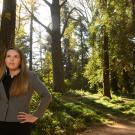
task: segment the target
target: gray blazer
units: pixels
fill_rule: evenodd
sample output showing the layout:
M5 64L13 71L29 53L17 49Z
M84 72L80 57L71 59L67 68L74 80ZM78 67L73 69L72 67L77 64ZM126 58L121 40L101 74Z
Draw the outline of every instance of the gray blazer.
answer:
M39 94L40 98L40 103L37 109L34 113L33 115L39 118L41 118L45 110L48 106L52 99L50 94L47 89L42 83L37 76L33 71L29 71L30 83L32 87L28 91L28 92L22 95L17 97L13 96L10 96L9 101L6 95L4 87L2 81L0 81L0 121L14 122L18 122L17 117L18 112L24 112L29 113L29 107L32 95L34 90Z

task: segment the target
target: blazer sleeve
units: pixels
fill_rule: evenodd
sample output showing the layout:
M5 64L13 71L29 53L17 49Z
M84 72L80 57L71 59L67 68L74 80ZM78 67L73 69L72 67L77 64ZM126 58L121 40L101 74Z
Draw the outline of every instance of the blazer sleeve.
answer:
M34 116L39 117L37 118L41 118L43 115L45 111L49 105L52 99L52 98L51 94L50 94L45 86L40 80L36 74L35 72L31 71L31 78L32 76L31 81L32 89L34 89L39 94L40 98L40 103L35 113L34 112Z

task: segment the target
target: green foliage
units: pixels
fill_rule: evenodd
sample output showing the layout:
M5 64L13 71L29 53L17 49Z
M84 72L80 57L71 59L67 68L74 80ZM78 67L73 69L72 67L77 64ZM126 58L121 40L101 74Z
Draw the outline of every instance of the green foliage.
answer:
M24 32L24 28L25 27L21 26L20 27L16 32L15 45L23 51L26 55L27 57L29 54L29 45L28 47L29 38L25 31Z
M52 86L53 82L52 83L53 79L53 73L52 66L51 53L49 52L48 51L45 55L44 65L42 71L42 75L40 76L43 76L43 79L46 84L46 85L51 86Z
M88 63L85 68L84 77L86 77L89 83L89 85L92 93L93 92L97 92L99 88L102 88L102 79L103 81L102 76L102 64L101 60L97 51L95 50L93 53L93 54L90 58Z
M72 75L72 78L68 79L65 80L65 86L67 91L70 89L75 89L73 90L78 89L83 89L88 90L89 88L88 82L86 78L82 75L79 74L79 77L77 73L76 73Z
M134 46L135 46L132 40L135 34L134 29L133 21L134 19L132 15L132 5L129 1L125 1L123 0L118 2L114 0L110 1L101 1L97 0L96 2L95 0L95 9L93 13L93 17L91 22L89 26L89 40L91 49L91 53L89 62L86 67L85 70L84 76L89 80L90 87L92 86L95 90L101 87L96 85L99 82L103 80L101 79L102 73L102 63L100 63L97 67L98 60L103 61L102 55L103 33L104 27L105 27L108 34L109 40L109 51L110 77L111 87L114 92L119 92L115 90L119 90L122 94L124 92L129 93L134 91L134 77L133 77L135 73L134 66L135 65L134 58L135 57L134 52ZM98 55L95 55L95 49L98 53ZM95 84L96 86L95 88L94 88Z
M34 135L34 133L36 133L40 135L53 135L51 134L58 135L62 135L63 134L63 130L61 129L60 128L60 123L57 119L53 114L54 113L52 113L48 111L49 112L46 112L42 120L39 120L37 124L35 129L33 130L33 135Z
M135 108L135 101L130 99L117 96L113 95L112 97L114 98L110 99L99 94L92 94L83 90L71 90L69 91L63 95L59 93L56 93L52 92L53 97L53 101L49 107L49 108L44 114L43 118L39 120L33 128L33 132L32 135L75 135L79 132L94 124L107 123L113 123L112 118L110 115L114 115L116 117L120 117L127 120L132 119L135 114L134 112ZM37 106L37 105L36 101L39 100L39 96L38 98L36 94L33 97L32 105L33 107L33 113Z
M93 111L86 108L86 106L82 111L82 109L81 105L75 104L71 102L71 103L65 99L62 95L57 93L53 93L53 102L50 106L50 108L44 115L43 119L39 121L33 131L33 135L37 133L37 134L41 134L52 135L52 134L57 135L61 135L65 134L70 135L75 135L77 131L81 131L81 130L86 128L95 118L92 116L94 116L94 112ZM51 110L52 112L52 113L50 112ZM34 104L33 106L35 106Z
M65 78L67 83L66 84L66 89L70 89L68 88L75 89L86 89L87 85L87 80L83 77L82 72L83 74L84 67L87 62L88 46L87 37L88 39L87 28L83 20L84 19L80 17L79 16L78 21L75 21L69 20L68 26L65 31L64 34L63 44L64 46L64 60ZM70 80L70 83L68 83L69 81L67 80Z
M30 106L31 113L34 113L34 109L35 111L38 106L39 102L39 97L37 93L35 91L34 94L33 94Z
M109 123L113 123L112 119L113 118L109 116L113 116L124 119L131 119L135 114L134 112L135 108L135 101L130 99L117 96L113 95L112 97L114 97L112 99L105 97L104 97L100 94L92 94L83 90L70 90L70 91L66 93L63 95L59 93L52 93L53 97L53 101L49 107L49 108L45 113L42 119L39 120L33 128L33 132L32 135L64 135L62 134L69 135L76 135L76 133L81 131L94 124ZM33 97L31 110L33 110L32 113L37 107L37 102L39 99L36 94Z

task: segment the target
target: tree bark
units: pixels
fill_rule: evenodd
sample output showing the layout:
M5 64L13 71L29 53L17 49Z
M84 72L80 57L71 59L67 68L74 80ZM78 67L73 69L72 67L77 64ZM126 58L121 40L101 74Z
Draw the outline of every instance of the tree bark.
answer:
M16 0L3 0L3 5L2 16L1 23L0 38L0 50L2 51L6 49L7 48L14 46L15 32L16 15Z
M33 69L32 66L32 59L33 49L32 45L33 47L33 15L31 15L30 20L30 49L29 53L30 51L29 56L29 69L32 70ZM32 8L32 12L33 14L33 10Z
M54 90L57 91L63 92L64 88L64 72L63 63L61 47L61 41L60 24L60 5L59 0L53 0L52 4L50 8L51 9L52 25L52 34L51 32L52 40L52 44L51 42L52 48L52 54L53 70L53 74L54 86Z
M106 28L104 28L104 36L103 51L103 82L104 96L106 96L110 98L111 98L110 89L109 73L109 54L108 45L109 47L108 40L108 34L106 30Z
M134 37L135 35L135 0L132 0L132 25L133 29L132 27ZM133 49L133 59L135 59L135 46ZM133 63L133 70L135 70L135 60Z
M10 47L13 46L14 46L15 33L15 29L16 15L16 0L3 0L3 7L1 20L0 35L0 65L2 61L4 55L3 55L5 50Z

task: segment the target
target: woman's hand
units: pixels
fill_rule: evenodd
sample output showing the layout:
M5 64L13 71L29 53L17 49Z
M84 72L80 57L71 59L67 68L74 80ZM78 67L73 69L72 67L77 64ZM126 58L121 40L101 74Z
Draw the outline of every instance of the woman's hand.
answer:
M37 117L32 115L33 114L29 114L24 112L19 112L17 116L17 118L20 122L21 123L26 123L27 122L32 123L36 122L38 118Z

